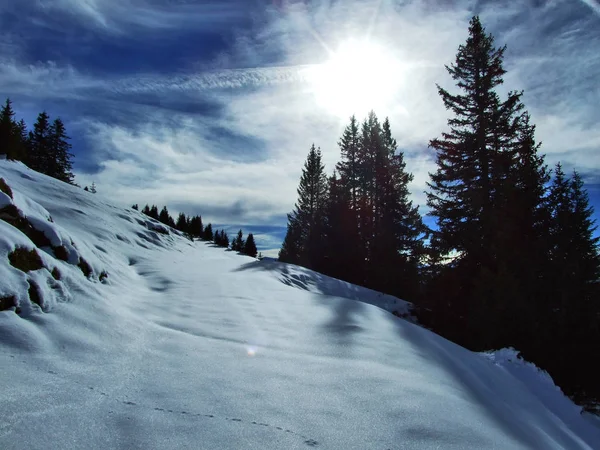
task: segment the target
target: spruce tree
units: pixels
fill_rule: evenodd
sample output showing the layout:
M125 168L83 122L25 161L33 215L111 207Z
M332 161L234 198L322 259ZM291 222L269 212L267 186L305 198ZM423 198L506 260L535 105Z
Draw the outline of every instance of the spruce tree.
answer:
M204 229L203 235L203 239L207 241L213 241L214 237L211 223L209 223Z
M59 180L72 184L74 179L72 171L72 155L70 151L72 146L67 140L71 139L67 136L64 124L60 118L56 118L53 122L49 130L49 145L47 159L47 165L45 173ZM91 192L95 193L95 185L92 184Z
M188 228L187 226L188 222L185 213L181 212L182 213L179 213L175 228L180 231L185 232L183 233L188 232Z
M249 233L244 245L243 252L246 255L250 256L254 258L257 256L258 251L255 243L253 234Z
M38 116L33 129L29 134L29 145L26 163L33 170L43 173L47 173L50 162L51 136L51 128L48 114L44 111L38 115Z
M199 238L203 238L204 236L204 228L202 222L202 220L200 216L195 216L189 220L189 233L194 237Z
M341 161L337 164L336 168L340 178L345 181L345 188L350 192L350 207L353 211L357 211L358 192L360 184L360 163L359 159L360 143L360 139L358 123L356 117L352 116L349 124L345 129L338 143L341 153Z
M466 44L459 46L455 63L446 67L461 92L455 95L438 86L438 91L446 107L454 116L448 120L450 130L430 142L430 147L436 150L437 170L431 174L427 202L432 216L436 217L437 225L431 240L434 250L440 258L447 257L454 260L453 264L445 266L445 270L453 270L457 291L445 292L444 305L458 315L466 318L469 324L470 343L486 348L511 344L504 339L506 328L496 324L511 319L503 314L512 312L505 303L522 286L531 280L521 280L509 261L513 255L506 253L506 243L522 232L506 215L511 206L509 199L517 197L513 194L516 181L513 176L518 169L518 144L526 145L527 119L523 116L520 92L510 92L503 102L496 91L505 73L503 62L505 47L495 48L493 36L486 33L477 16L470 21L469 34ZM537 150L534 146L528 150L534 158ZM534 202L540 202L536 190ZM519 126L525 135L519 137ZM530 186L537 185L537 178Z
M6 154L7 159L14 160L23 160L25 152L26 138L26 130L23 129L24 125L23 121L17 123L14 118L15 114L10 99L7 99L4 105L0 111L0 154Z
M163 206L163 207L159 215L158 220L162 223L166 225L169 225L170 220L169 222L170 216L167 207L168 206Z
M150 209L150 211L149 216L157 220L159 219L159 214L158 209L156 205L152 205L152 206Z
M221 230L221 243L220 245L225 248L228 248L230 243L228 234L223 230Z
M321 150L316 148L313 143L305 162L298 189L298 200L292 213L288 215L288 230L280 256L280 260L303 265L317 270L323 262L324 229L323 225L327 195L327 180L321 160Z
M243 231L240 229L237 234L232 243L232 250L242 252L244 248L245 242L243 238Z
M549 295L545 298L546 302L544 313L547 323L540 338L544 345L540 355L536 355L540 365L548 370L564 391L580 400L600 399L600 389L596 386L600 373L589 361L589 355L600 352L600 329L597 324L600 313L599 293L600 261L598 244L600 239L594 235L596 230L593 208L589 204L589 199L580 175L575 171L571 180L565 175L560 164L557 164L550 189L549 201L551 215L550 244Z

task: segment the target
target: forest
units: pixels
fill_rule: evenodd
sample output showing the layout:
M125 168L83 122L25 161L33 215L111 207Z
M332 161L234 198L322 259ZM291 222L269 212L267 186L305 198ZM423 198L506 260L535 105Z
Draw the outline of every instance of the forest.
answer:
M326 173L320 148L311 145L298 186L298 200L288 218L287 233L279 255L279 260L301 265L334 277L413 301L419 322L441 335L474 351L515 347L524 358L547 370L561 388L577 401L586 404L600 400L600 370L591 359L600 353L600 261L593 212L580 173L566 174L560 163L550 169L535 137L535 126L522 100L523 91L511 91L502 99L497 88L503 83L505 47L496 47L494 37L486 32L478 16L471 19L468 40L459 47L454 63L446 67L457 88L451 92L438 86L438 93L450 115L447 129L428 143L437 165L427 184L427 214L435 220L435 226L426 227L417 206L410 199L409 185L413 177L393 136L389 119L381 121L373 111L361 122L352 116L339 141L340 159L330 175Z

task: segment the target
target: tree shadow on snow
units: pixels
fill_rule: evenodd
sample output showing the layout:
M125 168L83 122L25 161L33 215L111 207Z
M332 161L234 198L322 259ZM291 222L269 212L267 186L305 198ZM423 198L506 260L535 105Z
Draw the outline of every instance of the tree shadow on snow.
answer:
M357 300L364 296L365 290L349 283L323 275L305 268L272 260L266 260L249 262L234 270L235 272L248 271L261 271L274 273L283 284L317 294L315 301L320 305L327 307L332 313L331 318L320 326L320 331L332 338L334 343L347 350L350 349L354 336L364 330L359 319L363 314L367 304Z
M397 332L403 340L409 342L420 349L420 354L436 363L462 385L464 392L468 394L470 400L481 408L505 433L529 448L546 448L557 444L562 448L586 448L581 441L585 439L586 430L570 430L564 424L579 428L579 421L555 415L556 411L551 411L544 405L519 381L500 368L494 366L490 361L431 332L402 320L395 319ZM595 444L587 442L591 449ZM548 430L555 430L550 436ZM475 438L476 430L472 430Z

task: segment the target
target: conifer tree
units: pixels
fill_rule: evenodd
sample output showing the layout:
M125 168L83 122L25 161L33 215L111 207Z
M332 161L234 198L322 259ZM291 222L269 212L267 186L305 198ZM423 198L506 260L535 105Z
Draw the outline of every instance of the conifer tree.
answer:
M230 243L228 234L222 229L221 232L221 242L220 246L225 247L223 248L228 248Z
M6 154L8 159L17 160L23 160L25 151L26 139L26 130L22 129L25 126L23 121L17 123L14 118L15 114L10 99L7 99L4 105L0 111L0 154Z
M505 331L500 326L492 327L491 318L509 320L500 315L511 310L505 306L506 299L517 291L520 282L516 273L509 263L511 255L505 253L505 242L521 231L506 216L516 181L512 176L519 168L516 161L526 145L534 166L537 149L534 144L526 142L532 130L522 112L521 92L510 92L503 102L496 91L505 73L503 62L505 47L495 48L493 36L486 33L477 16L470 21L469 36L465 44L459 47L455 63L446 67L461 92L455 95L438 86L438 91L445 105L454 115L448 122L450 130L430 142L430 147L436 150L437 171L430 175L427 203L437 221L437 230L433 233L432 244L439 257L449 256L455 259L454 265L445 266L445 270L455 269L454 278L458 277L458 291L446 292L444 302L456 314L467 317L472 327L472 340L485 347L507 345L495 331ZM539 202L539 193L535 191L534 203ZM530 174L537 171L530 167ZM519 126L523 132L519 137ZM525 175L525 169L518 174Z
M243 231L240 229L237 234L232 243L232 250L242 252L244 248L245 242L243 238Z
M214 237L211 223L209 223L204 229L203 235L203 239L207 241L213 241Z
M250 256L254 258L257 256L257 248L255 243L253 234L249 233L244 245L243 252L246 255Z
M310 150L303 169L298 189L298 200L292 213L288 215L288 232L284 241L283 253L280 252L280 260L303 265L310 268L318 268L322 262L324 239L324 218L327 195L327 180L321 160L321 151L313 145ZM297 254L298 260L293 259Z
M188 222L185 213L181 212L178 217L175 228L180 231L185 232L183 233L188 232Z
M158 220L162 223L166 225L169 225L169 220L170 216L168 211L167 206L163 206L163 207L159 215Z
M49 161L51 144L51 129L48 114L44 111L38 115L38 117L34 125L34 129L29 134L29 145L26 163L31 169L45 174L47 169L50 165Z
M142 213L146 215L150 216L151 213L150 208L148 204L146 204L142 210Z
M159 219L159 214L158 209L156 205L152 205L152 206L150 209L150 211L149 216L157 220Z
M72 146L67 140L71 139L67 136L64 124L60 118L56 118L53 122L49 130L49 140L47 152L47 167L44 169L46 174L62 181L72 184L74 179L72 171L72 155L70 151ZM95 184L92 184L91 192L95 194Z
M200 238L204 238L204 229L201 217L199 216L194 216L194 217L190 219L189 228L189 232L193 237Z

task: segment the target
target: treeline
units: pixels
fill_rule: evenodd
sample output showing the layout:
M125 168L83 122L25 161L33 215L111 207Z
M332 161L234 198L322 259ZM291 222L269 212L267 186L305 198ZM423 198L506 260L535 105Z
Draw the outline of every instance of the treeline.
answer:
M39 114L32 130L28 130L24 120L16 121L11 102L8 98L0 111L0 154L6 154L7 158L11 160L21 161L34 170L68 183L74 184L74 176L72 172L72 160L71 145L64 124L60 118L52 120L45 111Z
M590 362L600 351L600 260L592 210L581 176L575 171L569 178L559 164L550 171L535 139L535 128L522 100L523 91L512 91L503 99L495 89L503 83L505 47L495 47L493 36L487 33L476 16L471 20L467 42L459 47L455 62L446 67L458 89L452 93L438 86L439 95L452 116L448 121L449 129L428 144L435 152L437 170L430 174L427 193L428 214L437 220L434 228L425 227L417 208L409 200L408 183L413 179L391 133L388 119L381 123L373 112L360 126L353 116L340 139L341 159L331 176L326 176L319 149L312 146L302 172L295 209L288 216L288 230L280 254L280 260L299 264L338 278L414 301L420 321L440 334L468 348L478 351L512 346L520 350L524 357L550 372L557 384L577 401L600 400L600 368Z
M192 216L188 216L184 213L180 213L176 221L170 214L166 205L160 211L156 205L149 206L147 203L142 209L141 212L146 215L157 220L165 225L180 231L193 240L194 238L212 242L217 246L230 249L252 257L257 257L258 252L253 234L251 232L245 240L241 228L236 237L230 241L228 234L223 229L214 231L211 223L204 226L200 215ZM139 211L139 205L135 203L132 208Z

